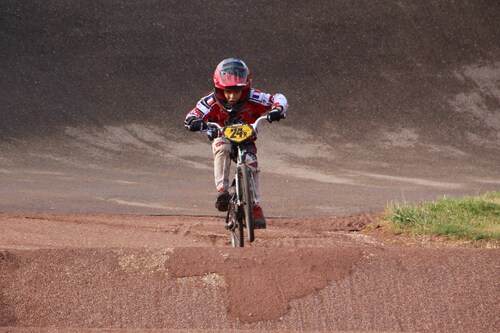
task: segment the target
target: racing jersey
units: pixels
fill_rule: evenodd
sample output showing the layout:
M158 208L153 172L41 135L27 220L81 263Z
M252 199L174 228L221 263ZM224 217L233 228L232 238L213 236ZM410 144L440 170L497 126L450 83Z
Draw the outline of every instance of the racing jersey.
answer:
M236 123L240 122L253 123L261 116L275 107L282 107L282 113L286 113L288 106L287 100L283 94L268 94L255 89L250 89L248 99L243 105L239 111L228 113L217 104L213 93L205 96L197 103L195 108L188 112L185 118L184 124L187 129L189 124L192 119L200 119L206 122L215 122L222 126L231 123Z

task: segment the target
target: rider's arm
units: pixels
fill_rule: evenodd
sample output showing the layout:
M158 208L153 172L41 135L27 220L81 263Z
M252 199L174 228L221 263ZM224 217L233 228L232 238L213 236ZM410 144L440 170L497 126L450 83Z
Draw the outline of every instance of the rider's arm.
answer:
M184 123L185 128L192 131L197 131L201 130L204 126L203 122L208 116L210 112L215 104L215 101L212 94L209 94L201 99L196 105L197 106L188 113L185 118Z
M261 105L260 109L262 114L263 114L273 109L281 110L279 111L284 115L288 109L288 103L286 98L283 94L279 93L274 94L270 94L262 92L256 89L251 89L249 96L249 100L254 103Z
M199 109L195 108L188 112L188 113L184 119L184 127L191 131L195 132L201 130L203 119L202 120L203 115Z
M278 94L271 95L270 99L272 103L269 111L267 114L267 119L269 122L278 121L285 118L286 116L286 112L288 108L288 103L286 98L283 94L277 93Z
M272 97L273 104L272 105L271 110L275 109L280 110L281 114L286 114L286 113L288 109L288 103L286 98L283 94L279 93L275 94Z

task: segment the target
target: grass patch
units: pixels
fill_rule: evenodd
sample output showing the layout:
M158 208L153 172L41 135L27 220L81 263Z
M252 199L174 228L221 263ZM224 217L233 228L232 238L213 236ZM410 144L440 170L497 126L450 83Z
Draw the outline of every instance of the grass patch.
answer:
M444 236L452 240L487 240L500 241L500 192L491 192L480 196L457 199L453 199L445 198L434 202L411 205L409 204L393 204L387 208L383 219L389 223L394 233L399 234L403 233L415 236L431 235Z

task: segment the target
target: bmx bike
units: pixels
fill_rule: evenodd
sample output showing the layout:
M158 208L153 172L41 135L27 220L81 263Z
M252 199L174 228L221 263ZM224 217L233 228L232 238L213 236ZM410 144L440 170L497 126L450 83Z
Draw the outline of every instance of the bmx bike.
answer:
M210 130L215 130L219 131L220 135L231 143L236 154L234 160L236 165L234 178L230 187L230 197L225 226L230 233L231 245L234 247L244 247L245 241L244 233L245 228L248 242L253 242L255 239L254 229L258 229L254 226L253 219L253 207L256 203L254 174L246 163L246 158L249 153L244 144L254 137L258 130L259 124L264 120L269 119L267 115L263 115L256 120L253 124L243 123L229 124L225 126L221 126L214 122L207 122L205 131ZM276 120L285 118L285 114L274 114L271 119Z

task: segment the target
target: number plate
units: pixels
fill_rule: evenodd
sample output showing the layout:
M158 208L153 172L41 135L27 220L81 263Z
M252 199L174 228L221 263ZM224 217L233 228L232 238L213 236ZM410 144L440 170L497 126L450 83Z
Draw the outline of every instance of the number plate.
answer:
M253 129L250 125L246 124L237 124L233 125L229 125L225 127L223 133L225 138L226 138L230 141L237 143L243 142L249 138L253 135Z

